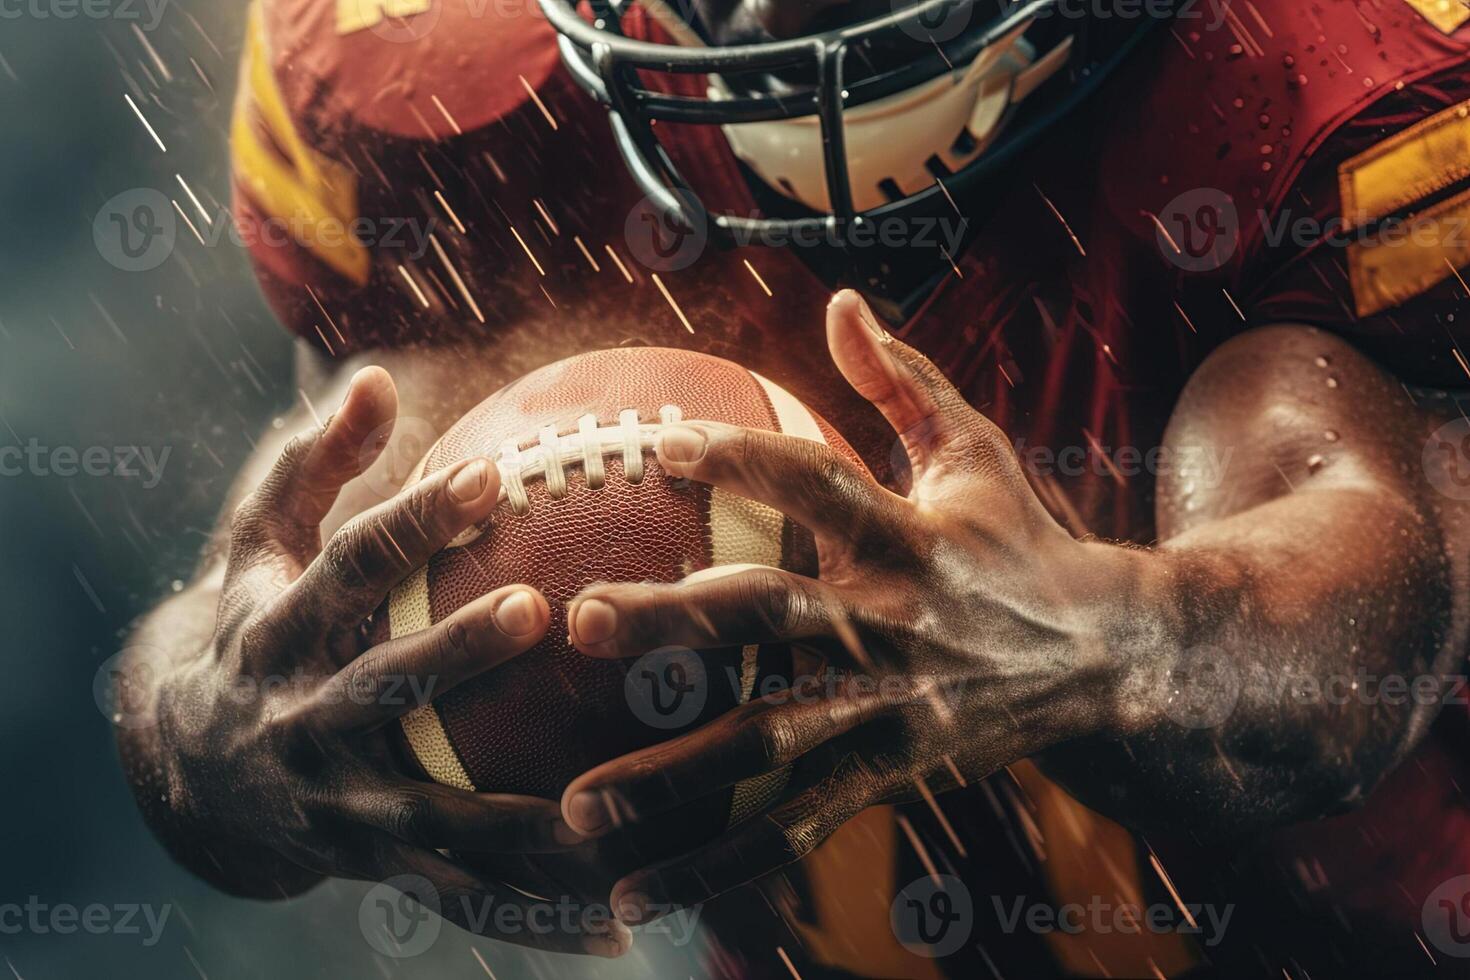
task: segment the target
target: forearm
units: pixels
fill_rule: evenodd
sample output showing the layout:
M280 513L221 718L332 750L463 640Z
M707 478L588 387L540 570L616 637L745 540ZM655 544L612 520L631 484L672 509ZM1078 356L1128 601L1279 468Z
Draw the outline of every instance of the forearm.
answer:
M191 670L209 655L223 568L218 563L183 592L160 605L140 622L130 639L119 672L119 684L126 684L127 713L119 718L115 731L122 765L144 820L170 854L183 866L222 890L247 897L278 898L301 893L321 878L263 847L211 836L167 747L168 727L175 712L158 710L171 689L178 690Z
M1129 551L1120 563L1127 596L1121 600L1117 655L1126 663L1110 730L1069 742L1044 755L1042 765L1085 802L1138 828L1187 826L1199 833L1236 833L1256 827L1321 816L1353 806L1420 741L1452 685L1448 678L1465 649L1465 618L1452 599L1451 565L1436 528L1409 501L1350 489L1327 489L1286 496L1234 516L1202 525L1151 551ZM1369 535L1343 533L1343 528L1373 529Z

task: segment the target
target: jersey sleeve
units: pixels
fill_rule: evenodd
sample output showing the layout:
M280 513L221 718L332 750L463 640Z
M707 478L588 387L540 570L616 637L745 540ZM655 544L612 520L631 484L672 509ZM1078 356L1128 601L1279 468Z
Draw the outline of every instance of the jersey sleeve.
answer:
M251 10L231 133L234 219L270 305L289 329L334 355L374 346L420 343L488 329L517 316L527 304L555 302L558 291L576 289L585 253L577 233L597 223L589 175L605 175L611 150L602 111L574 85L558 63L554 31L531 2L498 3L493 0L257 0Z

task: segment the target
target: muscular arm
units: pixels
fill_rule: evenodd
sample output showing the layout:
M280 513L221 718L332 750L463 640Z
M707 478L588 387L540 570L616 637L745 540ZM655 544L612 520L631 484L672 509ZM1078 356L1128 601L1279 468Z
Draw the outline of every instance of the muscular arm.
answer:
M1466 504L1437 492L1424 468L1423 449L1438 421L1411 405L1402 387L1346 344L1313 328L1277 327L1249 333L1220 349L1191 380L1167 430L1165 459L1174 464L1158 483L1159 548L1139 556L1133 611L1144 613L1130 648L1119 652L1138 661L1120 696L1119 732L1073 740L1045 754L1044 767L1084 801L1136 827L1189 825L1197 833L1229 833L1341 811L1358 803L1422 739L1467 651Z
M843 375L889 422L912 463L913 488L901 499L828 450L804 441L698 423L663 432L658 457L667 472L727 488L795 515L816 534L822 565L818 580L757 569L669 585L594 585L568 611L574 641L588 656L631 657L665 644L716 645L774 640L818 645L839 667L836 677L747 704L701 730L599 767L575 780L562 801L567 822L584 833L602 833L615 811L649 819L728 781L792 766L787 799L712 846L640 869L620 882L614 894L695 903L802 856L863 807L983 777L1017 758L1037 758L1084 801L1132 825L1223 835L1330 813L1362 799L1422 738L1467 647L1466 505L1438 493L1421 457L1438 421L1412 407L1401 386L1341 342L1309 328L1264 328L1226 345L1196 374L1171 421L1160 491L1163 544L1149 549L1073 539L1047 512L1028 484L1011 445L922 355L886 334L856 295L840 293L828 309L828 345ZM635 901L626 921L639 921L655 905ZM1414 687L1418 700L1383 682L1391 675Z
M267 428L241 470L222 509L224 516L207 543L195 576L180 593L165 600L138 622L128 641L118 683L127 684L128 722L115 730L124 771L146 823L178 862L220 889L246 897L277 898L301 892L322 878L266 848L243 841L201 838L184 820L181 812L188 809L187 791L172 766L163 745L170 733L161 731L158 700L161 682L188 670L208 655L214 635L229 546L229 517L247 493L260 483L292 434L313 423L305 408L298 408L287 416L281 428ZM298 378L315 404L336 404L351 373L330 369L303 345L298 348Z

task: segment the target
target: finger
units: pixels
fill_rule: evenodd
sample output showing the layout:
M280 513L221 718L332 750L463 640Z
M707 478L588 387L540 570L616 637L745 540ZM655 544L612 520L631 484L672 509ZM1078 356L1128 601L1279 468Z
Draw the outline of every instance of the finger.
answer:
M824 444L789 435L710 422L695 422L664 427L655 442L659 463L672 475L715 485L776 508L816 533L848 538L897 521L901 500L879 486L861 467Z
M300 433L287 443L262 482L237 507L231 529L230 565L238 575L262 549L288 561L287 577L293 579L320 549L319 526L345 484L366 468L385 446L397 408L397 392L387 372L374 366L359 371L350 381L341 406L323 425Z
M537 591L524 586L508 586L472 601L436 625L385 642L366 651L326 682L301 708L302 715L331 730L359 733L371 730L403 716L468 679L505 662L533 647L544 635L551 615L546 600Z
M354 518L336 532L291 589L289 605L299 613L301 622L327 628L355 626L375 610L387 593L425 563L465 528L489 517L496 505L500 486L498 469L486 458L464 460L428 476L379 505Z
M478 793L440 784L400 779L386 779L352 789L345 794L340 804L343 815L356 822L374 827L407 842L429 848L502 853L548 853L568 850L586 840L565 822L556 802L538 797L507 794Z
M294 524L313 528L320 524L334 504L343 485L359 475L376 459L387 443L399 404L395 386L389 374L382 367L370 366L358 371L350 381L341 405L314 434L304 451L283 454L283 459L262 484L259 494L271 512Z
M875 694L824 696L818 681L741 706L695 732L605 763L574 779L562 797L562 813L573 831L596 837L628 822L648 819L746 779L785 768L815 748L849 732L873 716L881 704Z
M859 293L849 289L837 292L827 308L827 332L830 351L840 371L858 393L878 408L899 436L917 476L932 464L936 457L958 445L973 450L976 435L995 428L974 409L930 360L886 332Z
M575 647L586 655L609 658L632 657L666 645L703 649L833 635L833 618L842 616L840 598L834 587L781 569L750 565L721 567L715 575L695 574L700 577L676 584L609 583L590 587L574 599L568 611L569 632Z
M490 938L525 947L555 952L588 954L610 958L620 956L632 946L632 936L623 924L592 915L566 915L554 902L540 900L474 874L435 851L406 844L385 835L377 843L369 860L370 870L359 877L386 882L424 907L465 929ZM385 913L382 927L401 930L401 923L390 923ZM376 922L364 904L365 928Z
M870 779L849 766L769 812L736 827L711 844L690 854L632 873L613 886L612 907L620 920L631 925L646 923L680 908L696 905L805 857L874 798Z

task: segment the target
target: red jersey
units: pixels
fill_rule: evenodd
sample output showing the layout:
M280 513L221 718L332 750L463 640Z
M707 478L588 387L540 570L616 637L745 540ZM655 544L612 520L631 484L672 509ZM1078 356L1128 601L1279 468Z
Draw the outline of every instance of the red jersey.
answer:
M1309 322L1346 336L1412 385L1463 386L1468 372L1457 357L1470 231L1470 9L1437 0L1250 0L1206 6L1154 33L1078 114L1027 151L1026 174L921 306L894 330L935 360L968 397L1021 445L1050 451L1033 473L1044 501L1073 532L1152 540L1150 452L1188 375L1218 344L1254 324ZM657 274L640 262L635 215L640 196L613 147L604 111L578 89L558 63L554 32L528 0L512 7L469 0L256 0L233 133L237 219L246 230L289 221L291 237L251 236L258 275L273 306L291 330L330 353L473 337L548 311L607 311L697 332L728 331L774 343L816 344L829 289L790 249L708 249L688 267ZM1362 911L1410 936L1427 897L1442 880L1470 871L1470 808L1458 788L1466 753L1448 743L1449 719L1360 811L1250 845L1251 863L1281 872L1267 887L1331 906L1347 920ZM675 127L663 139L706 199L739 210L753 209L741 171L716 128ZM1406 218L1418 233L1392 245L1372 233ZM1065 848L1057 842L1048 871L1053 888L1065 891ZM1087 968L1065 937L1056 946L1062 962ZM655 35L634 13L624 25ZM354 227L353 235L327 235L327 226Z

